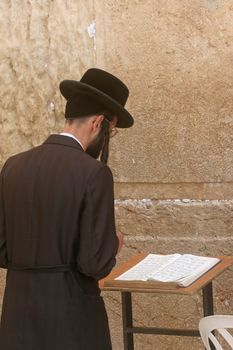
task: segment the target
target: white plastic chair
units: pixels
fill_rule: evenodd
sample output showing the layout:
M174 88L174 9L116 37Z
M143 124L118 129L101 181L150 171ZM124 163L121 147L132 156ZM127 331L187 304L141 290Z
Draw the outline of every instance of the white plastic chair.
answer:
M210 348L209 338L214 345L216 349L217 350L223 350L223 348L220 344L216 337L218 331L218 333L225 339L226 343L230 345L232 350L233 348L233 338L231 334L226 330L232 328L233 328L233 316L229 315L211 315L213 316L208 316L201 319L199 323L199 329L202 340L207 350L212 350L211 346ZM217 331L215 335L211 332L213 331L215 330Z

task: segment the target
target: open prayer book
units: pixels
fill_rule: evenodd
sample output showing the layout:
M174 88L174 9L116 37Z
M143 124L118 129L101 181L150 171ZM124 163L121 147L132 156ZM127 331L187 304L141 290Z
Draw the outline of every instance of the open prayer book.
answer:
M117 281L124 286L124 282L131 282L142 281L155 282L161 286L161 283L176 287L187 287L218 263L221 261L217 258L199 256L188 254L177 254L165 255L149 254L142 260L127 271L116 278L115 281Z

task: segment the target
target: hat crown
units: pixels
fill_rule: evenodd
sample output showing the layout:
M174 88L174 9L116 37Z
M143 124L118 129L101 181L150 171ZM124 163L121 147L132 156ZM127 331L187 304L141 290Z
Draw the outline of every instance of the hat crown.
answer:
M90 68L92 69L87 70L81 79L80 82L91 86L98 90L102 91L104 93L109 96L123 106L125 106L127 99L129 95L129 91L127 87L121 80L109 73L100 69L94 68Z
M72 80L64 80L60 82L60 91L67 101L65 115L66 118L76 118L101 112L107 110L117 117L117 122L116 126L122 128L127 128L133 126L134 120L130 113L124 108L129 95L129 91L126 85L116 77L109 73L100 69L92 68L86 71L80 81Z

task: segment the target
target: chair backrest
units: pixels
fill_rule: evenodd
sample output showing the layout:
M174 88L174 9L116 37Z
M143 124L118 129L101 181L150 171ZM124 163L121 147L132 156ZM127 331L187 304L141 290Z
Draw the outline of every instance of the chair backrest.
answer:
M199 323L199 329L202 340L207 350L212 350L210 346L209 339L213 343L216 349L217 350L224 350L222 346L220 344L216 337L212 332L211 334L212 331L217 330L225 340L227 344L231 345L231 349L233 349L233 338L231 334L226 330L232 328L233 328L233 316L229 315L211 315L213 316L208 316L201 319Z

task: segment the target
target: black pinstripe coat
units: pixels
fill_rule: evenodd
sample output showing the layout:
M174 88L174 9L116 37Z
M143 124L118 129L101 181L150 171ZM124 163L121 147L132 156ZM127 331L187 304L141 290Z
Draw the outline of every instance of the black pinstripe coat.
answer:
M0 331L0 350L111 350L111 344L105 307L98 286L98 280L108 274L114 265L118 242L115 232L113 190L113 181L110 169L106 166L88 156L74 139L60 135L51 135L42 145L12 157L6 162L1 172L0 193L0 267L8 269L3 304Z

